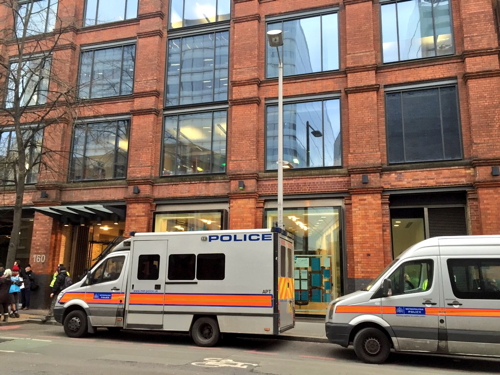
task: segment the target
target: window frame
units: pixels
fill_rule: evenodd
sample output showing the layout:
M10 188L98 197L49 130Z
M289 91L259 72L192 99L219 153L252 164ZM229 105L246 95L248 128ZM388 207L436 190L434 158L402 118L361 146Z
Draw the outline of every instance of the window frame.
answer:
M342 59L341 52L340 17L339 18L340 7L334 6L327 10L323 9L303 12L295 13L290 15L284 16L283 15L277 16L266 17L265 26L266 34L271 23L272 24L280 22L282 25L281 30L283 30L283 23L290 21L295 21L315 17L319 17L335 14L337 15L337 27L336 31L337 35L337 54L338 58L337 63L338 67L336 69L326 70L321 69L320 71L315 72L291 74L287 75L285 71L286 60L284 59L283 46L279 47L280 53L283 63L283 71L284 77L288 77L301 76L311 74L317 74L331 72L338 72L341 68L341 63ZM274 49L277 47L270 47L266 40L265 49L265 79L274 79L278 78L278 75L272 77L269 73L269 66L270 62L268 57L270 49ZM320 41L321 46L322 66L323 64L323 56L324 54L322 38L323 40L323 30L321 30ZM322 25L322 19L320 18L320 25ZM284 36L284 43L286 39Z
M449 15L450 21L449 25L451 33L451 46L452 52L448 54L442 55L429 56L406 59L401 59L400 56L399 22L399 20L397 13L395 19L397 31L397 49L398 59L394 61L390 61L386 62L384 59L384 54L383 43L384 45L383 30L382 7L385 5L402 3L408 1L414 1L412 0L379 0L380 6L379 10L380 14L380 47L382 64L391 64L405 62L410 62L422 59L431 59L441 57L454 56L456 53L456 46L454 25L452 5L452 0L448 0ZM435 48L437 45L436 39L437 39L435 22L436 18L433 7L432 8L432 13L433 35ZM437 51L437 47L433 50ZM421 22L420 17L418 22Z
M227 0L229 8L229 19L219 20L214 21L216 22L210 22L199 24L189 25L185 26L185 18L186 0L182 0L183 4L182 6L183 10L182 22L182 26L178 27L172 27L172 20L171 18L174 12L173 12L172 8L174 4L174 0L169 2L169 14L167 22L167 29L171 32L175 30L190 28L201 28L216 24L224 23L229 23L231 19L231 0ZM218 18L219 14L217 13L218 9L219 2L224 1L225 0L214 0L216 3L216 12L215 17Z
M116 256L110 257L105 259L99 266L92 271L91 276L91 280L90 278L86 281L86 285L94 285L106 283L111 282L115 282L120 279L121 274L122 276L123 267L125 263L125 256L123 255L118 255ZM117 278L109 280L104 280L104 273L106 270L110 261L111 260L115 260L120 258L122 258L122 267ZM102 268L102 272L101 273L97 279L94 278L95 273Z
M27 160L31 166L30 170L26 173L26 177L25 185L35 185L38 181L39 167L41 163L41 150L43 146L44 134L44 129L33 126L25 126L22 131L30 131L36 133L29 136L34 138L30 143L29 152L26 156ZM3 172L1 167L2 163L0 161L0 186L12 186L14 183L8 183L9 180L8 175L9 171L7 167ZM3 133L9 133L9 147L6 151L6 155L10 154L12 147L12 134L17 135L15 129L11 127L7 127L0 129L0 135ZM35 147L34 143L38 141L37 140L41 141L39 147ZM38 162L33 162L37 160L38 158Z
M103 25L116 22L121 22L138 18L139 10L139 4L140 4L139 0L125 0L124 14L124 18L121 20L117 20L98 23L99 7L99 2L102 0L96 0L96 11L94 21L96 21L92 24L87 24L87 20L90 18L87 18L88 4L88 0L85 0L83 14L82 27L89 27ZM129 2L137 2L137 13L135 17L127 18L127 11Z
M70 159L68 169L68 182L81 182L123 180L127 178L128 172L129 148L127 148L126 157L124 176L122 177L116 177L117 165L116 161L118 154L117 150L119 149L119 122L125 122L125 132L127 136L127 141L130 142L131 119L127 117L122 118L107 118L99 119L99 121L88 121L75 123L72 129L72 133L70 155ZM95 124L113 123L116 122L116 131L114 136L115 140L115 146L113 168L113 178L97 179L74 179L74 160L75 132L78 127L85 126L85 133L84 154L82 155L84 162L88 158L86 155L88 134L89 132L89 127ZM86 163L84 163L81 170L86 171Z
M12 75L12 65L17 64L21 64L26 66L33 61L39 61L38 64L43 64L37 72L29 78L31 83L34 75L39 78L36 82L37 90L31 94L30 102L34 95L37 95L36 103L32 104L28 102L23 104L23 98L26 93L27 86L21 85L21 81L18 85L25 92L20 98L20 107L33 107L46 104L48 100L52 69L52 56L35 54L26 58L23 57L9 60L9 69L6 78L4 93L3 108L13 108L13 104L9 106L9 99L11 90L9 89L9 85L13 78ZM46 91L42 88L44 80L46 81ZM40 101L41 97L45 99L44 101ZM44 75L46 70L47 76ZM46 67L47 63L49 67Z
M464 159L463 134L462 127L460 103L460 95L457 81L453 81L435 82L401 86L390 86L384 88L384 105L385 127L386 153L387 165L393 165L424 163L435 162L458 161ZM441 138L443 157L439 159L410 160L406 156L406 151L405 142L407 141L403 133L402 137L403 157L404 161L391 161L391 155L388 123L389 115L387 100L389 94L399 93L401 100L401 127L404 133L404 117L403 94L409 92L425 91L427 90L438 90L437 97L439 104L440 117L439 115ZM455 88L456 108L456 116L457 120L456 127L457 132L455 135L459 141L459 147L460 157L452 158L446 158L444 155L447 142L443 134L443 128L444 126L442 112L444 107L442 103L442 98L440 89L445 89L451 87Z
M34 0L33 4L40 1L47 1L48 3L45 14L45 24L42 32L30 33L28 29L25 34L24 26L22 29L18 30L18 19L19 21L21 7L26 4L30 4L32 2L29 0L21 0L18 4L19 8L16 13L15 26L15 33L18 38L23 38L26 33L25 37L29 37L53 32L56 26L59 7L59 0ZM54 21L54 26L52 30L48 30L50 17L47 15L52 11L51 6L55 6ZM18 31L19 31L23 34L19 35ZM28 27L29 29L29 22Z
M194 111L184 111L164 112L162 127L160 173L160 177L196 176L203 175L222 175L227 173L227 156L228 138L227 134L228 130L228 108L224 106L225 107L211 107L210 109ZM170 117L177 117L175 152L176 158L179 154L179 125L181 116L186 115L206 114L211 113L212 117L210 147L210 172L201 173L192 173L178 174L177 164L174 173L167 175L164 174L165 162L165 148L166 126L166 119ZM215 116L216 112L225 112L226 117L225 140L225 148L226 152L224 156L225 162L224 171L220 172L214 172L214 150Z
M342 121L342 100L339 94L329 96L314 96L298 98L286 99L283 100L283 124L284 128L282 132L286 133L285 121L286 107L289 105L312 103L316 102L321 103L322 109L321 117L322 116L321 130L323 134L321 137L322 139L322 152L323 166L312 166L298 167L294 166L293 169L302 170L315 170L325 168L338 168L336 169L342 168L344 163L343 152L343 141L342 132L343 128ZM336 152L335 147L332 149L333 165L325 165L325 112L324 102L338 100L339 116L338 121L339 129L339 133L337 137L340 137L339 143L340 159L340 164L335 166ZM268 148L269 144L268 129L269 125L268 116L269 107L277 107L278 101L276 100L267 100L265 106L265 111L264 116L265 120L264 135L264 167L265 171L277 171L277 168L268 168ZM292 160L286 160L287 162L292 163ZM283 157L287 156L285 151ZM308 131L308 127L306 125L306 131ZM283 137L287 137L285 133ZM271 163L275 163L274 159ZM284 143L284 150L285 148L285 141Z
M80 50L77 83L78 92L77 93L77 97L82 100L102 100L134 95L137 52L137 40L129 40L118 43L111 43L96 45L82 46ZM130 46L134 46L134 60L133 62L134 70L131 76L131 93L108 96L92 97L92 89L94 78L95 53L102 50L118 48L122 48L121 55L122 55L119 87L121 93L123 81L123 75L124 53L124 48ZM81 79L83 54L92 52L92 62L90 68L90 76L88 84L88 97L83 98L80 94L82 87Z
M387 278L392 280L393 275L400 271L399 282L403 287L403 290L396 290L396 286L393 282L392 289L392 293L391 297L397 296L418 294L419 293L424 293L429 291L432 289L436 271L436 266L434 260L430 258L424 258L420 259L415 259L407 261L399 265ZM430 278L429 273L427 274L428 278L428 282L425 289L421 289L420 285L422 285L424 283L423 279L418 281L420 282L419 287L415 286L411 289L405 289L405 270L407 266L417 265L421 265L425 263L430 266ZM422 273L422 268L420 272Z

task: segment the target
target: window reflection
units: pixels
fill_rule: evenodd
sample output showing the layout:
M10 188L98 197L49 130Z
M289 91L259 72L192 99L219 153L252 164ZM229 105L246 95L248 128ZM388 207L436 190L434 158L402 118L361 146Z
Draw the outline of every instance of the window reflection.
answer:
M49 84L51 60L45 57L38 59L24 60L10 64L10 72L8 79L6 105L7 109L13 107L16 100L17 99L20 107L45 104L47 99ZM21 70L18 77L16 74L21 63ZM19 90L18 98L15 97L16 88Z
M199 35L169 40L169 46L167 70L167 105L180 105L227 100L228 85L228 32L218 32L220 33Z
M217 112L212 112L165 117L163 157L163 167L162 176L207 173L224 173L226 165L226 151L227 111L221 111Z
M338 15L335 13L293 20L271 23L267 25L267 30L283 30L284 45L280 49L280 55L283 60L283 67L285 76L291 75L312 73L339 69L338 20ZM276 48L267 46L267 77L277 77L278 73L278 64L279 62Z
M218 22L230 19L230 0L171 0L171 6L169 28L178 28L203 24Z
M18 153L16 131L7 129L0 132L0 184L7 185L11 185L15 183L15 172L16 168L14 166L18 161L19 156ZM33 184L37 182L40 162L42 141L43 131L41 130L27 128L22 131L24 141L26 145L26 178L25 180L27 184Z
M285 208L283 212L285 229L295 235L294 250L294 278L296 307L297 313L309 313L324 314L327 303L341 295L342 285L341 233L340 226L340 207L307 207ZM272 227L277 219L277 209L266 209L265 221L268 228Z
M73 136L73 144L70 177L71 180L100 180L122 178L126 178L126 173L128 149L128 140L129 122L124 120L106 122L89 124L76 125Z
M417 0L396 1L382 4L381 9L382 26L383 58L384 62L390 62L430 57L445 55L454 53L453 40L449 1L443 0L422 1Z
M118 21L135 18L137 18L138 0L86 0L86 6L84 26L88 26Z
M294 168L312 168L334 166L342 166L341 152L340 103L339 99L331 99L322 101L288 104L284 106L284 152L283 156L285 161L292 164ZM277 139L278 127L278 117L277 106L267 106L267 130L266 169L277 169L278 145Z
M111 48L82 52L79 85L79 97L85 99L118 96L131 94L133 90L133 84L135 60L135 45L128 45Z
M19 5L19 9L17 13L16 24L16 35L21 38L22 37L34 35L53 31L55 25L57 13L58 0L42 0L36 1L29 1Z

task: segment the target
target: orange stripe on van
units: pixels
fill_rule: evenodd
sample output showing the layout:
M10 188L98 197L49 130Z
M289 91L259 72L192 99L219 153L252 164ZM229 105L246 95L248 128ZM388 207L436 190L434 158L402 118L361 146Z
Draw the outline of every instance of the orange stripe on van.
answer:
M473 309L445 308L425 307L425 315L436 316L453 316L476 317L500 317L500 309ZM354 306L337 306L335 312L338 313L363 314L396 314L396 306L368 306L356 305Z

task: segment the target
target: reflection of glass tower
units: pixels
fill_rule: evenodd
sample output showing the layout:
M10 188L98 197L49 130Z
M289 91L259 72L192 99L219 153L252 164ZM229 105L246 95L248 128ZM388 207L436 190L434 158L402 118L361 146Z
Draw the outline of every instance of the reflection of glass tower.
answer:
M405 29L400 38L404 38L404 42L400 44L402 49L401 53L402 59L431 57L453 53L451 31L450 27L451 23L449 4L448 0L416 0L414 8ZM400 31L403 31L402 20L398 20Z
M287 47L283 49L284 69L285 75L289 75L300 74L313 71L310 60L310 56L308 44L302 27L300 21L284 22L284 46Z

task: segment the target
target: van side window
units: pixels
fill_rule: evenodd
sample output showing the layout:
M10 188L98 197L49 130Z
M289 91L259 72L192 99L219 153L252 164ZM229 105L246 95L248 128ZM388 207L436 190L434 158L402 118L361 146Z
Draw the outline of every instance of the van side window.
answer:
M159 272L160 256L155 254L147 255L140 255L138 262L138 267L137 280L158 280L159 276Z
M433 275L433 260L419 260L417 261L411 261L403 264L389 277L392 282L392 296L396 295L423 292L428 290L432 287Z
M112 281L118 279L120 275L122 270L125 257L123 256L119 256L117 257L113 257L108 259L104 262L97 268L93 271L90 282L92 284L97 284Z
M195 268L196 258L195 254L169 254L168 273L168 280L195 280Z
M453 292L457 298L466 299L500 299L500 285L497 283L500 278L500 259L448 259L447 264Z
M199 254L197 257L197 261L196 278L199 280L224 280L225 276L225 254Z

